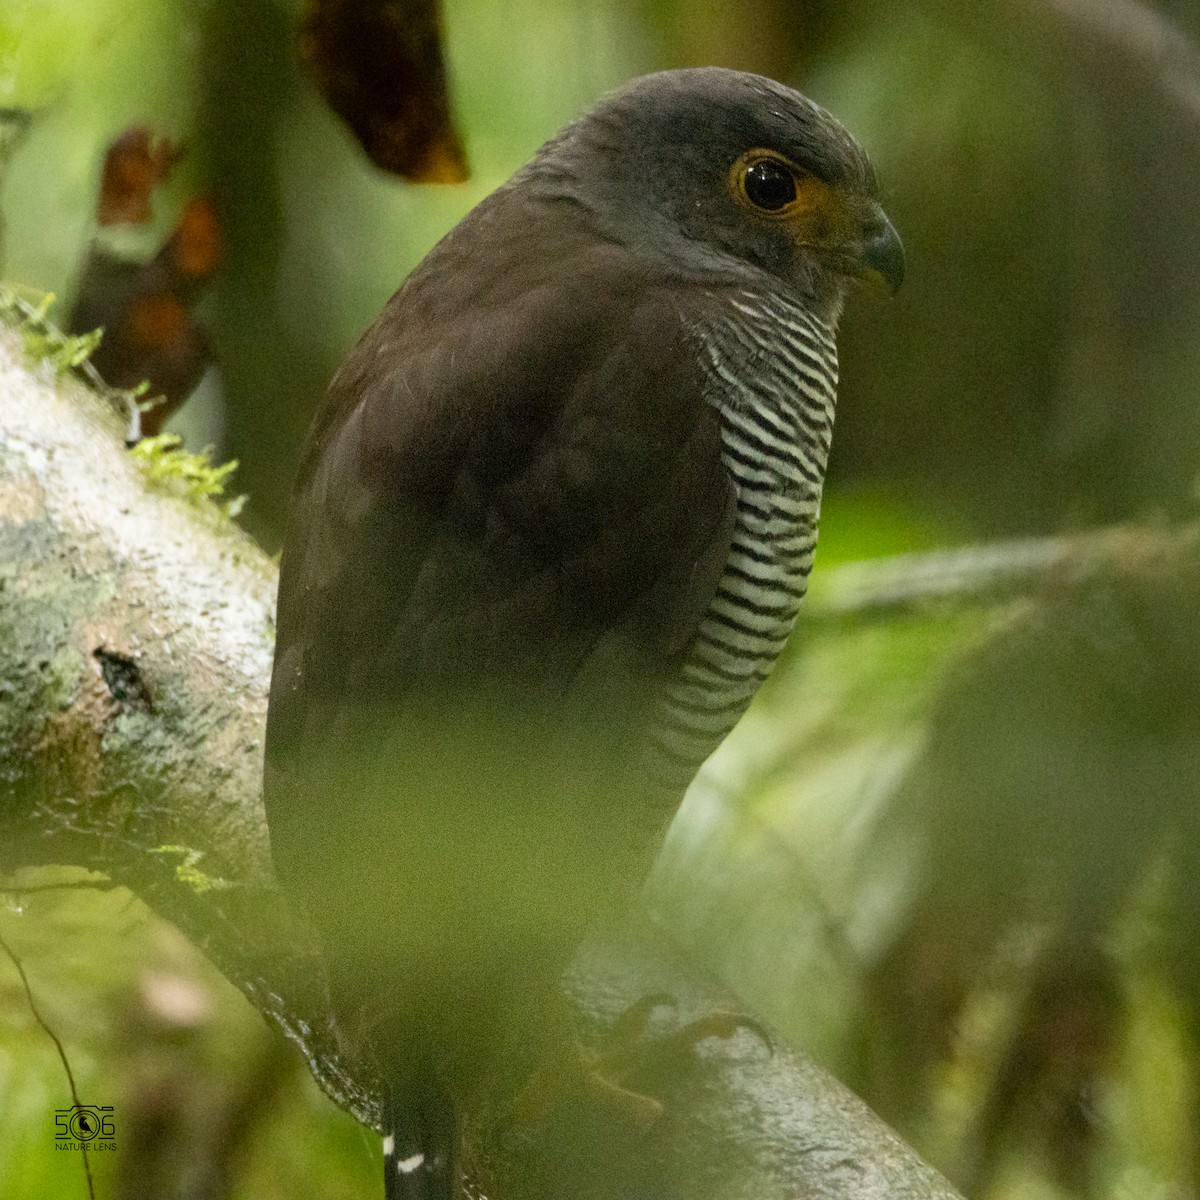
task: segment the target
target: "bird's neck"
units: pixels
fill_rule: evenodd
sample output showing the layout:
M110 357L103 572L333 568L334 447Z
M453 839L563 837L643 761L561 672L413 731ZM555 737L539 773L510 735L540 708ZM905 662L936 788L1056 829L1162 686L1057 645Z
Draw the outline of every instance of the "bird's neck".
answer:
M651 742L646 773L667 791L683 789L701 763L733 727L772 668L791 632L813 563L823 478L831 439L837 374L833 329L794 301L776 294L746 290L709 296L716 303L692 321L705 381L706 400L720 413L723 463L737 490L736 508L727 562L719 585L677 676L666 685Z
M785 490L812 502L814 523L832 435L838 371L834 320L814 315L810 309L785 294L747 289L722 292L720 301L692 324L700 345L707 400L720 412L727 460L736 477L739 460L738 429L754 439L746 465L790 481Z

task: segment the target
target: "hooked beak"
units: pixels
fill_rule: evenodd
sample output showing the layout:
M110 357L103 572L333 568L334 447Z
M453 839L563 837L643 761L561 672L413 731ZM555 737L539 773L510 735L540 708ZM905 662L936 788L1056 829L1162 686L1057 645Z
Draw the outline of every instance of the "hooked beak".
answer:
M898 290L903 280L905 271L905 255L902 242L896 230L881 209L876 209L864 224L863 235L859 256L863 265L864 279L884 285L892 295Z

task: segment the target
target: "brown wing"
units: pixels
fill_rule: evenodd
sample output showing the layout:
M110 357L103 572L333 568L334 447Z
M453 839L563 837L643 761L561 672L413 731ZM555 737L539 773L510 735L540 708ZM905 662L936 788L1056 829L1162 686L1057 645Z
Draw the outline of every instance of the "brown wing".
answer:
M386 917L449 929L478 924L479 906L525 921L542 899L548 912L586 885L563 864L580 853L596 861L597 879L621 867L609 852L622 835L621 806L636 802L635 753L657 683L676 663L716 586L728 545L733 489L721 465L716 417L703 401L695 354L673 293L639 280L636 268L612 247L581 248L548 279L515 262L501 292L465 298L454 292L471 268L452 245L441 252L443 271L422 270L395 298L335 379L298 491L284 551L268 732L266 804L279 874L335 939L363 927L363 903L378 904ZM522 860L534 856L558 885L530 884ZM453 900L465 882L474 899Z

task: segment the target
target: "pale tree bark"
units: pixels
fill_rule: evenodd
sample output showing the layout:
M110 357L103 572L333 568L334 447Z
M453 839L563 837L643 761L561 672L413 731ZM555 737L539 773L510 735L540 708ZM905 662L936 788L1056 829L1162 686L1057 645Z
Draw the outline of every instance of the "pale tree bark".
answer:
M86 868L134 893L193 940L261 1013L300 1047L320 1084L336 1102L370 1124L378 1111L373 1080L344 1058L325 1010L321 970L312 942L274 889L259 793L264 719L273 636L274 564L216 508L150 489L121 443L122 420L81 385L24 363L19 335L0 328L0 871L54 863ZM467 1120L463 1153L481 1192L491 1197L756 1197L951 1200L954 1191L839 1083L804 1058L745 1029L729 1040L708 1040L656 1072L665 1115L648 1131L626 1129L572 1105L571 1117L514 1131L492 1098ZM702 974L675 956L664 937L645 925L580 953L567 982L581 1028L601 1032L641 996L668 992L676 1004L664 1017L670 1025L731 1004Z

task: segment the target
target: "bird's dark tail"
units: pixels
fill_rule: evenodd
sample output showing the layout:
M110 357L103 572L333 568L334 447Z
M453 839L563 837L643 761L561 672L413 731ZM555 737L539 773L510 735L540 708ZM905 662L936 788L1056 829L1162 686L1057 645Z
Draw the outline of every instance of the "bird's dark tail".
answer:
M428 1072L416 1080L410 1079L390 1091L383 1115L384 1145L385 1200L454 1200L456 1177L455 1150L457 1123L452 1101Z

